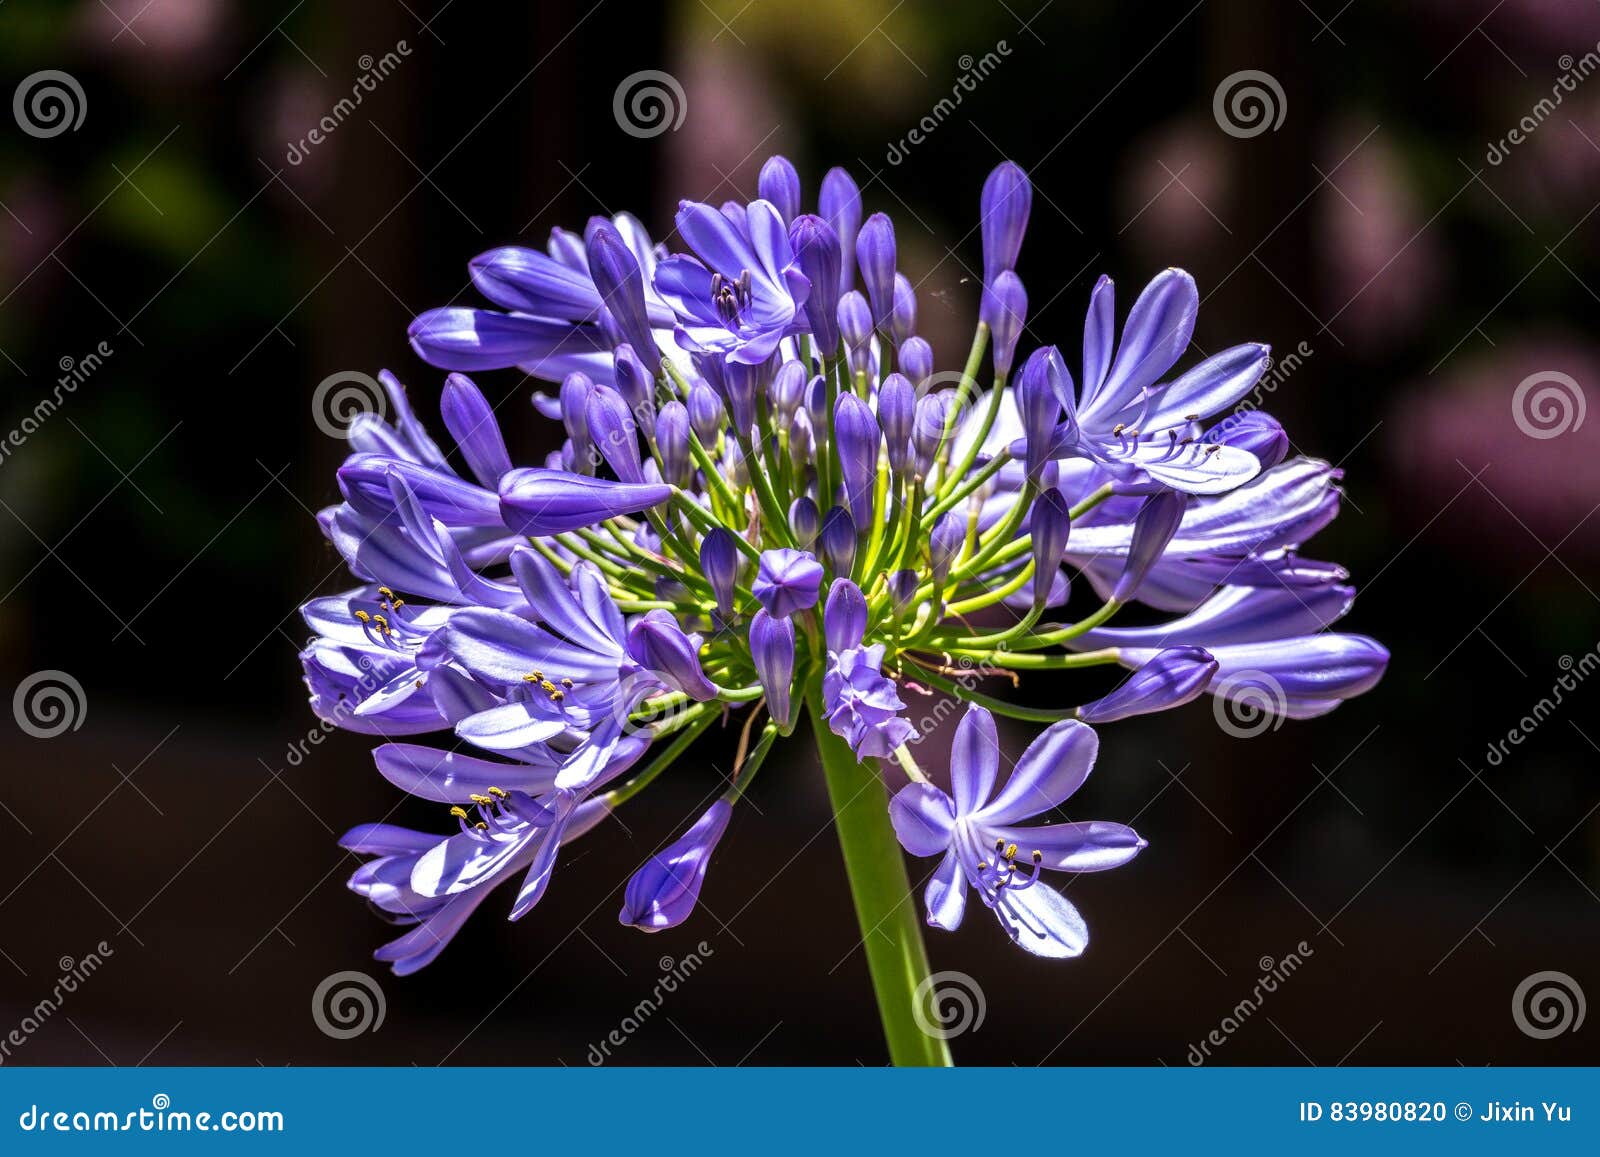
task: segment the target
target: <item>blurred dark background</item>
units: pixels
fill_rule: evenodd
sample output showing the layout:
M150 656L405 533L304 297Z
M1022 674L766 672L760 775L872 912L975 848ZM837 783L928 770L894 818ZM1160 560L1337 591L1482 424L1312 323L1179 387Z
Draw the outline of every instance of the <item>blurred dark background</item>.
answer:
M368 957L389 932L345 888L338 832L378 816L434 827L439 809L402 804L372 769L365 737L341 734L291 760L313 725L298 676L299 602L345 582L314 524L345 446L313 421L312 390L332 373L395 369L433 427L440 376L408 351L404 326L420 309L467 299L465 262L479 251L627 207L664 235L676 200L753 196L758 165L779 150L799 164L811 199L826 167L845 164L899 227L902 265L920 285L922 328L948 366L964 352L976 306L978 187L1003 156L1028 168L1038 191L1021 267L1033 304L1029 339L1076 347L1093 278L1112 273L1127 303L1153 271L1180 264L1201 284L1200 347L1257 339L1298 355L1266 401L1302 449L1345 467L1348 503L1306 553L1345 562L1362 592L1346 627L1383 639L1395 656L1385 683L1327 718L1237 740L1218 728L1208 701L1168 716L1108 726L1099 768L1075 808L1136 824L1151 846L1132 867L1070 882L1095 938L1080 961L1044 963L1015 952L979 908L958 934L929 936L934 965L978 979L986 1019L952 1044L965 1063L1182 1063L1274 963L1299 952L1301 968L1213 1053L1214 1063L1595 1063L1595 1024L1541 1040L1518 1030L1512 994L1530 974L1551 970L1600 995L1600 687L1584 682L1600 642L1600 426L1595 319L1600 308L1600 6L1585 0L940 3L758 0L480 6L407 0L273 6L226 0L9 0L0 11L4 92L49 69L80 86L83 122L48 136L0 125L0 427L14 432L0 461L0 687L56 671L82 686L73 728L46 739L12 728L0 780L0 1037L50 994L61 970L99 951L104 963L5 1063L521 1063L577 1065L691 951L703 965L618 1047L612 1063L883 1063L884 1055L819 773L800 742L770 764L720 848L694 922L649 940L616 924L622 881L691 812L731 744L721 739L564 858L544 904L515 926L493 897L433 967L398 981ZM320 981L347 968L375 976L387 1003L382 1029L342 1041L319 1032L309 1006ZM682 125L649 137L623 132L612 102L625 77L654 68L682 86ZM479 375L524 458L549 449L516 373ZM291 162L292 147L389 54L393 65L326 139ZM1225 97L1263 72L1274 126L1239 124ZM1530 376L1567 405L1530 420ZM1070 701L1079 691L1038 679L1029 696ZM1530 734L1492 760L1488 748L1516 726ZM1560 705L1522 722L1567 677Z

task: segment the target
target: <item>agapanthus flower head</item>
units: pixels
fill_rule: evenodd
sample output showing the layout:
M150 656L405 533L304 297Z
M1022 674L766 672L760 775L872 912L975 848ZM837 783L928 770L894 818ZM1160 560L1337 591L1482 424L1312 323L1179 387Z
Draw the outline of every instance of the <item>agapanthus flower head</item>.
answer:
M939 371L934 346L919 335L914 271L902 269L894 222L882 212L864 220L861 188L842 169L823 178L815 215L805 213L799 173L775 157L760 172L758 197L718 206L684 201L670 253L627 214L553 232L544 250L504 246L471 263L475 288L496 308L430 310L412 323L412 344L426 361L452 371L517 367L560 384L534 396L560 447L541 463L512 459L494 409L463 371L447 377L441 418L459 454L446 455L414 413L397 379L386 373L390 420L369 416L350 428L351 453L336 474L340 501L316 520L354 578L349 590L311 600L302 610L313 636L300 654L313 710L324 719L388 741L374 753L388 783L449 811L446 831L362 825L343 844L367 859L350 886L395 920L411 927L377 953L399 973L432 961L489 892L516 879L513 917L529 912L550 885L561 845L585 835L665 775L723 775L712 800L683 833L627 867L622 922L646 931L691 919L703 888L734 887L707 874L732 814L778 741L809 722L833 791L843 771L905 783L872 821L890 852L941 857L925 895L929 923L954 928L972 892L995 913L1007 937L1036 955L1076 956L1088 941L1078 911L1047 882L1046 871L1089 871L1126 864L1145 842L1124 825L1102 821L1032 824L1082 785L1100 750L1096 728L1146 726L1147 717L1206 695L1290 717L1315 717L1372 688L1389 660L1381 644L1328 629L1352 607L1347 573L1301 548L1338 513L1341 472L1296 454L1276 419L1238 407L1267 365L1264 345L1240 344L1178 371L1187 354L1200 296L1182 270L1164 270L1137 297L1119 331L1109 279L1091 291L1080 365L1064 346L1041 344L1026 327L1027 296L1016 272L1033 190L1023 170L1007 162L983 185L981 315L965 369ZM906 702L937 695L968 703L955 734L949 792L929 783ZM724 772L680 758L705 730L740 728L735 764ZM1033 724L1035 732L1004 786L995 713ZM1013 708L1003 696L1016 683L1061 677L1075 681L1055 702L1075 705ZM862 909L867 954L882 951L870 928L898 917ZM862 823L840 824L848 864ZM1112 620L1138 601L1142 626Z

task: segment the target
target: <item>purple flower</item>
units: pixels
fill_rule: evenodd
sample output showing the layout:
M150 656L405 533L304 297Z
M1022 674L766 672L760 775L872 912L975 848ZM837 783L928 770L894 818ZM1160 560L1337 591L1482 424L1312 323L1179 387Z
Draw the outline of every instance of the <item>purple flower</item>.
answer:
M797 328L796 319L811 286L796 264L784 223L778 211L766 200L752 201L738 223L711 205L682 201L676 218L679 231L700 259L677 255L660 262L655 271L655 288L683 319L676 329L679 344L691 352L720 355L730 361L756 364L768 360L781 339Z
M725 618L731 616L734 610L733 597L741 566L741 557L733 534L720 526L708 532L703 538L698 555L702 573L711 586L716 600L718 613Z
M914 287L905 275L897 272L894 277L893 292L893 305L887 324L889 336L897 346L915 336L917 319L917 301Z
M1111 693L1078 709L1076 717L1084 723L1100 724L1130 717L1162 711L1190 701L1202 693L1219 668L1219 664L1211 654L1201 647L1181 646L1159 650Z
M718 799L691 828L666 848L652 856L628 882L619 918L622 923L647 932L655 932L681 924L691 913L697 901L713 853L731 818L732 806L727 800Z
M756 576L751 588L752 593L768 612L774 616L785 617L810 608L818 601L823 574L823 568L809 552L785 548L762 551Z
M786 158L780 155L773 155L763 165L758 176L758 196L773 205L786 225L794 221L800 210L801 194L801 182L795 166Z
M858 528L849 511L842 506L834 506L824 515L818 535L820 551L835 575L845 576L851 573L856 555Z
M805 304L805 312L819 353L830 359L836 355L840 338L837 319L840 251L839 239L827 222L817 216L803 215L795 219L790 231L790 239L799 267L812 287Z
M1013 162L1005 161L996 167L986 179L980 200L980 217L985 285L991 285L1000 273L1013 270L1019 255L1031 208L1032 194L1031 184L1025 172Z
M839 294L849 292L853 287L856 264L855 249L857 235L861 226L863 211L861 192L855 182L844 169L835 167L827 172L821 184L819 200L819 214L828 221L840 243L841 255Z
M911 466L911 442L915 420L916 394L911 381L901 373L889 374L880 387L877 402L877 419L884 436L889 466L897 477L908 476Z
M969 885L996 915L1009 938L1033 954L1059 958L1078 956L1088 944L1088 928L1075 907L1040 879L1041 869L1074 872L1098 871L1124 865L1147 845L1133 829L1113 822L1085 821L1026 827L1018 824L1058 807L1082 785L1094 765L1099 740L1091 728L1075 720L1055 724L1038 736L1017 762L1004 788L995 793L1000 751L992 714L974 705L958 727L951 749L952 796L927 783L909 783L891 801L891 817L903 847L915 856L944 856L925 889L928 924L953 931L963 919Z
M499 506L505 525L530 536L541 537L583 529L619 515L647 509L670 499L673 489L665 484L613 482L557 470L538 468L518 468L501 479Z
M901 344L898 353L898 363L901 371L920 392L934 373L934 355L931 345L922 337L911 337Z
M913 726L900 715L905 706L899 697L894 683L881 672L885 646L881 643L868 646L855 646L839 652L830 652L823 683L824 708L830 731L846 740L858 758L887 757L914 735Z
M1167 384L1158 381L1180 360L1190 341L1199 299L1192 277L1182 270L1168 269L1151 281L1129 313L1119 343L1113 340L1114 310L1111 281L1102 277L1093 292L1084 337L1084 382L1080 398L1056 347L1046 347L1041 368L1066 417L1048 440L1051 457L1082 456L1124 480L1145 479L1191 494L1219 494L1247 482L1261 470L1256 457L1237 446L1197 441L1190 433L1193 424L1235 403L1255 384L1270 361L1268 346L1250 343L1219 352Z
M1026 321L1028 304L1027 296L1021 280L1008 269L1000 273L990 285L985 286L982 297L981 318L990 328L992 335L994 372L997 378L1003 378L1010 374L1017 344Z
M591 277L606 309L614 320L624 342L631 346L635 354L648 357L658 352L649 318L644 279L638 259L628 248L614 227L602 218L592 220L586 236L587 258Z
M749 637L752 662L766 697L771 716L786 728L792 721L792 702L791 689L795 656L795 634L792 619L785 617L776 617L760 608L751 619Z
M856 241L856 258L871 307L873 324L887 331L887 324L894 307L894 282L897 259L897 245L892 221L884 213L874 213L863 223Z
M873 492L876 481L880 445L882 436L877 419L868 405L853 393L841 393L835 403L834 430L848 507L858 529L870 526L874 515Z

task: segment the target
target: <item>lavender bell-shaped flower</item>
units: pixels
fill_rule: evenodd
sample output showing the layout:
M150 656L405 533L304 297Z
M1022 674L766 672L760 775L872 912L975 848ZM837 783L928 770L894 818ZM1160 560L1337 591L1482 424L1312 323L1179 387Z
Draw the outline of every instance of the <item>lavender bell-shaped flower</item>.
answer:
M859 586L846 578L836 578L830 586L824 609L825 641L829 651L841 652L860 645L864 638L868 623L868 604Z
M1024 286L1015 273L1005 270L998 274L993 282L984 288L980 319L991 328L994 371L997 379L1005 378L1010 373L1018 341L1026 322L1028 301Z
M1032 353L1018 376L1014 391L1014 397L1018 416L1024 435L1026 472L1031 479L1038 479L1047 463L1053 460L1054 441L1061 407L1050 381L1051 371L1059 365L1059 355L1053 347L1045 347Z
M980 200L980 224L984 265L984 282L991 285L1000 272L1014 269L1019 255L1031 208L1032 190L1028 177L1019 166L1007 160L997 166L985 181Z
M785 548L766 550L761 554L756 577L751 587L752 593L771 614L783 617L811 608L818 601L824 569L809 552Z
M616 389L630 408L638 424L644 429L653 428L655 413L654 395L655 391L654 376L629 343L623 343L615 348L614 357Z
M915 290L908 278L897 272L894 277L893 290L893 303L887 325L891 340L898 346L916 334L917 302Z
M834 417L834 432L843 478L848 507L859 531L868 530L873 514L873 490L875 486L881 433L876 418L868 404L852 393L843 393L837 399Z
M575 462L581 473L592 474L598 464L588 433L586 415L587 397L594 387L591 378L579 371L573 371L563 379L559 392L559 403L564 426L573 445Z
M911 382L918 391L922 390L934 373L935 364L932 346L922 337L912 337L902 342L897 352L899 369Z
M891 373L880 386L877 402L877 419L884 436L890 469L898 477L903 478L909 475L912 466L911 443L915 420L916 396L910 380L900 373Z
M656 419L655 440L664 481L681 487L687 484L692 472L691 452L689 445L690 424L687 408L680 402L673 400L663 405Z
M1050 487L1042 491L1030 509L1029 526L1034 566L1033 589L1034 610L1042 610L1050 596L1053 583L1065 555L1071 524L1070 511L1066 500L1058 488Z
M1163 649L1155 654L1109 694L1079 708L1076 713L1078 720L1097 725L1135 716L1162 711L1186 703L1202 694L1218 669L1218 662L1207 650L1195 646L1180 646Z
M781 365L769 385L768 393L773 415L782 428L788 427L803 402L808 384L805 365L798 361L789 361Z
M827 172L821 184L819 200L819 213L830 225L840 242L841 260L839 279L839 294L847 293L853 288L856 263L855 248L864 210L860 190L853 178L844 169L835 167Z
M473 474L486 486L496 486L499 478L512 469L512 464L492 408L480 389L465 375L453 373L446 378L440 401L441 416Z
M709 446L714 444L726 421L726 410L716 392L703 382L695 382L689 390L687 406L692 428L702 444Z
M793 721L793 706L791 694L795 654L795 633L792 619L773 615L763 608L757 611L751 619L749 637L752 663L766 698L771 716L786 729Z
M913 433L913 447L917 475L925 477L929 475L943 438L950 400L946 392L927 393L917 402Z
M943 581L948 575L954 560L960 552L965 538L965 518L956 511L948 511L936 522L929 535L928 543L931 571L936 580Z
M508 528L533 537L544 537L584 529L620 515L630 514L659 505L671 498L671 486L657 483L629 484L542 468L518 468L501 478L499 500L501 517Z
M698 635L686 635L671 612L658 608L644 613L629 630L627 641L627 653L643 667L695 701L703 702L716 699L719 689L705 676L698 657L700 639Z
M724 619L731 617L734 609L734 594L741 567L742 556L732 533L718 526L707 532L702 541L698 555L702 573L713 590L719 615Z
M772 203L786 225L794 221L799 213L801 200L801 184L799 175L793 164L781 155L773 155L763 165L758 176L758 197Z
M802 495L791 504L788 514L791 527L798 542L804 547L808 547L815 542L819 532L821 519L820 513L814 500L808 496Z
M829 509L823 518L818 535L818 541L822 554L835 575L847 575L851 573L855 558L857 545L857 527L849 512L844 507L836 506Z
M872 323L887 333L889 320L895 304L894 284L897 259L897 244L892 221L884 213L873 213L863 224L856 241L856 259L871 306Z
M858 291L850 291L840 299L837 311L839 326L847 351L849 367L852 373L862 373L870 370L873 324L872 311L865 297Z
M659 353L648 316L643 275L638 261L611 223L602 218L594 218L587 233L586 246L589 270L604 305L614 320L622 337L641 358Z
M812 287L804 308L819 353L830 358L836 354L840 338L837 314L841 293L839 272L841 249L838 235L825 219L813 215L800 215L794 219L789 235L798 266Z
M616 390L608 386L596 385L589 395L586 405L586 420L590 437L596 449L622 482L633 484L644 482L635 419L627 404Z
M1133 598L1153 565L1158 561L1180 526L1187 503L1187 495L1174 491L1165 491L1147 498L1135 518L1133 533L1125 568L1112 589L1111 601L1125 603Z
M652 856L628 882L619 918L621 923L648 932L660 931L680 924L690 915L698 899L711 857L731 818L732 805L726 799L718 799L691 828L666 848Z

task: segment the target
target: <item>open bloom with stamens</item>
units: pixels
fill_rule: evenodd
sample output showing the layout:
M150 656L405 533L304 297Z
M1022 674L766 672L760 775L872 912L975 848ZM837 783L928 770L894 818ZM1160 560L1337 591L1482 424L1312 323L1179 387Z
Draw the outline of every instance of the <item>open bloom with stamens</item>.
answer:
M626 214L553 233L547 250L498 248L473 262L474 285L499 311L446 308L419 316L410 334L424 360L460 372L515 367L561 384L533 400L559 448L537 463L514 462L487 396L462 372L446 378L439 411L458 454L448 455L423 427L398 380L383 373L389 416L358 419L336 479L341 500L317 518L356 581L302 608L314 636L301 655L313 709L328 723L392 739L374 752L378 772L399 790L449 810L449 830L435 835L379 823L352 829L344 846L369 858L350 886L410 929L377 953L402 973L426 965L498 883L519 880L511 915L524 915L552 883L558 852L672 773L709 798L699 820L661 849L644 849L601 887L626 885L621 922L649 931L691 920L703 893L748 886L737 872L710 873L713 850L737 839L745 794L777 743L807 725L834 802L866 951L886 1000L910 1001L917 981L890 952L919 934L897 848L942 859L926 895L930 923L954 929L974 891L1013 941L1038 956L1073 957L1088 941L1083 919L1041 873L1118 867L1145 845L1131 829L1111 822L1028 823L1069 798L1095 764L1098 727L1130 729L1208 693L1296 717L1317 716L1376 685L1389 656L1373 639L1325 630L1352 607L1348 574L1299 552L1338 512L1340 473L1325 462L1295 455L1275 418L1234 408L1266 366L1266 346L1243 343L1183 370L1199 298L1193 279L1177 269L1159 273L1131 307L1118 337L1109 280L1093 289L1079 379L1030 329L1019 261L1033 198L1027 174L1006 163L982 192L983 303L964 371L940 374L891 219L866 212L858 185L840 169L828 173L812 204L793 164L776 157L761 167L760 198L717 206L682 202L676 232L692 252L669 253ZM937 695L970 704L956 732L951 793L932 787L915 760L920 736L906 704ZM1045 727L999 789L996 714ZM1049 708L1013 706L985 680L1064 680ZM712 727L737 728L734 764L682 756ZM894 1058L937 1062L926 1040L895 1037ZM887 810L878 803L878 776L906 779ZM1167 621L1118 619L1133 601Z
M902 845L915 856L944 856L925 892L928 924L953 931L963 920L969 886L994 913L1011 940L1036 955L1060 957L1078 956L1088 944L1088 928L1075 907L1040 878L1041 869L1083 873L1118 867L1132 860L1147 844L1130 826L1100 821L1021 826L1023 822L1060 806L1083 784L1094 765L1100 743L1093 729L1076 721L1057 722L1041 734L1019 758L1004 787L995 791L1001 752L991 712L971 706L956 730L951 753L951 795L927 783L909 783L891 800L891 816Z

